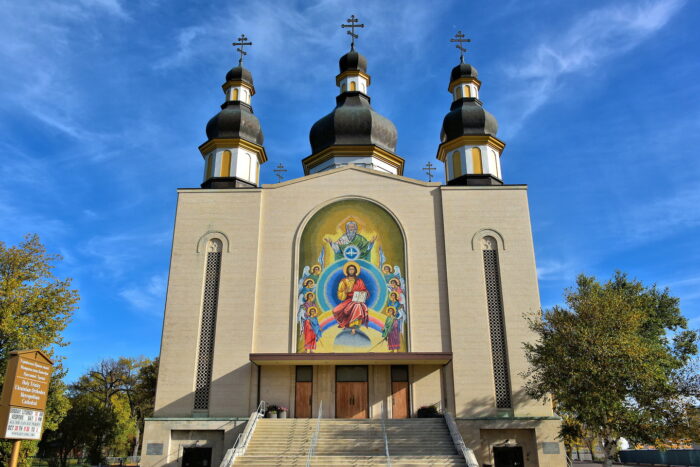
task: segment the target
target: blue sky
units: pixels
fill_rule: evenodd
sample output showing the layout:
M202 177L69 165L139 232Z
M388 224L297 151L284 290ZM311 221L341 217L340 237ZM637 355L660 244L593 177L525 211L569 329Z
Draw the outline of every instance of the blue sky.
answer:
M72 277L83 299L66 335L71 345L63 350L72 380L101 358L128 355L154 356L158 353L177 187L198 187L203 169L197 146L205 141L205 124L224 100L220 85L237 58L230 43L243 31L254 43L245 63L255 77L254 109L263 126L269 162L261 169L264 184L276 181L272 170L280 161L288 168L287 179L303 176L300 160L309 154L308 132L312 124L335 106L337 60L348 48L348 38L338 26L353 12L365 24L357 48L368 58L373 108L394 121L399 133L397 152L406 159L406 176L425 179L420 167L435 160L441 122L451 103L446 87L459 54L448 41L460 28L472 39L466 59L479 70L483 105L500 121L499 137L508 143L501 162L506 183L528 183L542 303L546 307L558 302L579 271L607 278L618 268L644 281L670 287L694 327L700 327L700 200L698 148L700 144L700 2L678 0L560 1L359 1L349 10L346 2L239 1L89 0L23 2L0 0L0 156L0 239L14 245L27 232L37 232L50 250L65 256L57 274Z

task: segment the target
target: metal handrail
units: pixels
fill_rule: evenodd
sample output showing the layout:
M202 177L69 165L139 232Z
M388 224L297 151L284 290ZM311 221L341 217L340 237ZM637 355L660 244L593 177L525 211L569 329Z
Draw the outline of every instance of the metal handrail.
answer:
M384 413L382 413L381 423L384 441L385 450L385 454L387 461L387 466L391 467L391 461L387 435L386 430L385 422ZM382 412L385 412L384 411L384 403L382 403Z
M449 412L445 411L444 416L446 423L454 444L459 454L463 456L466 462L469 467L480 467L472 450L466 446L460 433L453 417Z
M311 461L313 457L318 440L320 429L320 423L322 416L322 399L319 404L319 409L318 413L316 426L312 435L308 452L306 466L309 467L311 466Z
M264 416L267 408L267 405L265 401L260 401L256 411L251 414L243 432L239 433L232 448L227 451L219 467L229 467L234 464L236 458L244 454L251 437L255 429L258 420Z

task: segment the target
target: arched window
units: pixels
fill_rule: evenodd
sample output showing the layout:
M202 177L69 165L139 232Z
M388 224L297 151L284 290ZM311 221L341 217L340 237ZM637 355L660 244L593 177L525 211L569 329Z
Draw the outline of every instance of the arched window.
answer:
M452 171L453 177L451 178L456 178L462 175L461 156L458 150L452 153Z
M351 81L350 84L350 91L356 91L356 83L353 81Z
M194 402L194 409L205 410L209 408L209 401L213 362L215 332L218 304L220 274L223 245L220 239L213 239L208 242L204 281L204 292L203 296L199 340Z
M342 93L346 92L347 88L346 83L343 83L341 87L341 93Z
M471 91L470 86L466 85L464 87L464 97L471 97Z
M361 83L361 91L364 93L366 93L366 85L363 83Z
M221 169L221 176L224 177L230 177L231 159L232 156L231 151L227 150L226 149L223 153Z
M463 97L462 87L461 86L457 86L455 89L455 98L458 99L459 99Z
M236 88L234 88L232 94L232 100L235 101L239 100L239 90Z
M474 174L483 174L483 169L481 155L481 150L478 148L472 148L471 151L472 161L472 165Z
M500 276L497 241L494 237L486 236L481 241L483 257L488 314L492 355L492 359L497 408L512 408L511 391L508 360L503 305L502 300L502 289Z
M255 165L253 161L253 157L251 154L247 153L248 158L249 162L249 176L248 180L251 182L255 182Z

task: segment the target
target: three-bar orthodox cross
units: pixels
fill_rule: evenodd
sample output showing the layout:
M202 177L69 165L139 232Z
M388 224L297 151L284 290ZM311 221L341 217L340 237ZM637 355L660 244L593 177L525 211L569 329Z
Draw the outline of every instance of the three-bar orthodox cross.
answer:
M429 179L429 182L432 182L433 175L432 172L436 170L434 166L430 163L432 162L428 162L427 165L422 169L426 172Z
M273 171L278 178L278 183L281 182L284 176L283 174L287 172L287 171L282 163L279 163L278 165Z
M354 50L354 42L359 36L354 32L355 28L363 28L366 26L363 24L355 24L359 21L354 15L350 15L352 16L346 20L351 24L341 24L341 28L351 28L351 30L346 33L351 36L351 50Z
M467 42L471 42L471 40L467 38L465 40L465 36L460 30L455 34L455 38L450 39L450 42L457 43L456 48L460 50L460 63L464 63L464 54L467 50L462 44Z
M231 44L234 46L240 46L236 49L239 53L240 51L239 66L242 66L243 57L248 54L243 49L244 46L248 45L249 47L253 43L248 41L250 40L244 35L246 34L242 34L237 40L239 42L235 42Z

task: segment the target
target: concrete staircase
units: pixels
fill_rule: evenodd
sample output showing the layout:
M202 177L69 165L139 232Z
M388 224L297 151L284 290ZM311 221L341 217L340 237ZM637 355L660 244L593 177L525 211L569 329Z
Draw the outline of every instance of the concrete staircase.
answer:
M381 419L321 419L318 439L311 465L318 466L387 466L387 462ZM424 419L384 420L392 467L427 466L462 466L467 465L463 457L458 454L444 419L440 418ZM235 459L234 466L305 466L312 436L317 424L317 419L260 419L244 455Z

